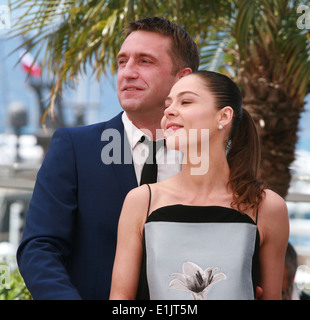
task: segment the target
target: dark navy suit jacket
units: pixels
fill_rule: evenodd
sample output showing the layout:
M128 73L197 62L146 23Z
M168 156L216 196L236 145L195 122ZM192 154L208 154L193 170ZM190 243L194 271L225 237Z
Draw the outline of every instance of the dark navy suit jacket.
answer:
M26 218L26 225L22 241L18 249L17 258L20 271L34 299L108 299L111 281L111 276L116 246L116 238L118 221L124 199L127 193L132 189L138 186L132 161L128 164L105 164L100 157L104 146L111 146L112 138L108 141L102 141L102 135L105 130L113 128L118 130L122 138L118 150L109 147L111 156L116 152L123 155L125 149L131 155L120 114L109 121L89 126L73 128L59 128L54 134L47 154L39 171L34 191ZM114 140L113 144L116 148L119 141Z

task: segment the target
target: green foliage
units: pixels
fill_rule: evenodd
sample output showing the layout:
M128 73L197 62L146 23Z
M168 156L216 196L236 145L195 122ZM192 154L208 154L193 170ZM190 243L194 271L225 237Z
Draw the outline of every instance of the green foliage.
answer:
M302 104L305 96L309 90L310 70L310 60L308 59L310 48L310 36L308 30L301 30L297 27L296 22L300 14L297 13L297 7L305 1L287 0L257 0L249 1L245 0L235 1L239 4L232 34L238 45L238 51L241 62L246 68L248 63L248 58L251 57L253 62L253 57L257 57L256 62L262 64L266 74L270 74L273 84L282 86L288 91L290 98L295 97L299 104Z
M22 45L35 52L36 59L42 51L44 56L43 66L53 77L53 84L50 97L50 106L52 111L57 95L62 89L63 85L74 85L77 76L90 64L93 68L93 73L98 79L107 71L117 72L116 57L124 38L123 30L129 22L148 16L162 16L175 22L192 35L201 50L201 68L222 72L233 77L247 98L243 101L251 101L251 112L256 115L255 121L261 119L266 120L278 113L276 106L281 104L281 116L287 119L276 122L278 129L274 132L267 120L263 131L265 137L273 137L280 132L285 133L283 137L289 137L290 145L282 138L280 143L265 143L263 151L265 158L269 155L263 166L262 175L270 185L276 183L278 192L284 197L288 188L290 177L287 169L293 160L297 136L298 118L303 109L305 96L310 90L309 82L310 78L310 32L306 29L299 29L297 22L301 15L296 9L301 5L309 5L309 0L170 0L164 1L150 0L15 0L11 10L23 8L25 12L14 25L12 36L26 36L27 40ZM274 162L279 172L274 172L275 168L263 173ZM269 181L272 172L279 182ZM258 102L258 87L263 98ZM272 103L274 110L269 110Z
M29 50L36 51L35 58L42 52L44 57L42 63L55 79L51 94L51 104L54 104L57 94L61 90L63 85L73 85L76 77L90 63L93 67L94 73L98 79L107 71L116 72L116 56L124 39L123 30L129 22L143 17L156 15L168 18L183 26L189 33L194 35L197 43L201 47L207 43L208 35L215 32L218 27L224 25L227 18L230 14L231 1L223 0L202 1L194 0L172 0L168 1L142 0L75 0L42 0L38 1L26 0L16 0L12 5L12 10L24 8L24 12L16 22L12 30L12 37L23 36L28 38L21 46L27 46Z
M32 299L31 295L26 287L22 277L21 276L18 270L19 269L14 269L14 271L10 272L10 282L8 286L4 286L3 282L0 286L0 300L30 300Z
M16 0L12 5L12 10L24 8L24 13L17 21L13 29L13 36L26 36L27 40L21 46L27 45L29 50L36 50L36 59L40 52L44 52L43 64L54 77L54 84L51 94L51 104L54 104L57 93L61 90L63 85L74 85L75 77L91 63L93 71L98 79L107 71L116 72L116 56L124 38L123 29L131 21L148 16L164 16L185 28L194 38L201 49L203 68L208 68L210 64L225 72L225 67L218 62L229 62L230 68L237 74L240 67L247 67L249 56L260 56L263 50L268 58L266 67L272 69L274 82L284 83L292 96L297 96L301 102L307 92L310 76L309 45L309 33L299 30L296 25L298 5L305 1L293 0L212 0L205 1L195 0L169 0L165 1L147 0L39 0ZM220 44L226 46L221 51L216 47Z

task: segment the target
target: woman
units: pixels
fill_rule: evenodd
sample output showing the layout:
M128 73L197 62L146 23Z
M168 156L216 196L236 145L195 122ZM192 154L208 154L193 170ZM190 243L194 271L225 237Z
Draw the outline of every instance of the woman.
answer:
M287 208L284 200L257 179L260 157L259 140L253 120L247 111L242 108L241 94L235 83L226 76L214 72L200 71L184 77L175 84L166 100L166 107L162 123L168 148L174 148L183 152L184 156L181 172L171 178L156 184L143 185L131 191L125 199L119 223L117 251L114 266L110 299L254 299L256 285L263 288L261 299L281 299L281 289L285 252L288 240L289 228Z

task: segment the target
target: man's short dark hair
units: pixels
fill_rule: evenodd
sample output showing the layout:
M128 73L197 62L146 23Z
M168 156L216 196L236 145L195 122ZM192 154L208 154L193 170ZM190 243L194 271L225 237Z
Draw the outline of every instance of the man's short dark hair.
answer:
M298 265L298 261L297 254L293 246L289 243L288 244L287 249L285 257L285 264L287 269L287 273L290 280L294 278Z
M150 17L132 22L129 25L125 30L125 36L128 37L132 32L141 30L146 31L155 32L171 38L171 48L169 53L171 57L173 64L173 73L175 74L183 69L187 67L191 68L193 72L197 71L199 67L200 61L200 55L199 50L196 44L193 39L186 31L176 24L167 19L159 17Z

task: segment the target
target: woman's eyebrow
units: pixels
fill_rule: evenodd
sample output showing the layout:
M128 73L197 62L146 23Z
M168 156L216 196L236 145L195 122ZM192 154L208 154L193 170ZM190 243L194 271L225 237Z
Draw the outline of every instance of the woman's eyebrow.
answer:
M191 94L196 96L198 97L200 96L196 93L192 91L183 91L177 94L177 98L181 97L182 96L187 94ZM172 98L173 97L169 96L164 100L167 102L172 100Z
M178 92L177 97L179 97L186 94L192 94L196 96L200 96L198 94L192 91L183 91L179 93Z
M191 94L196 96L199 97L199 94L196 93L192 91L181 91L183 92L179 92L176 97L176 98L180 98L182 96L187 94ZM172 97L169 96L165 99L168 100L172 100Z

